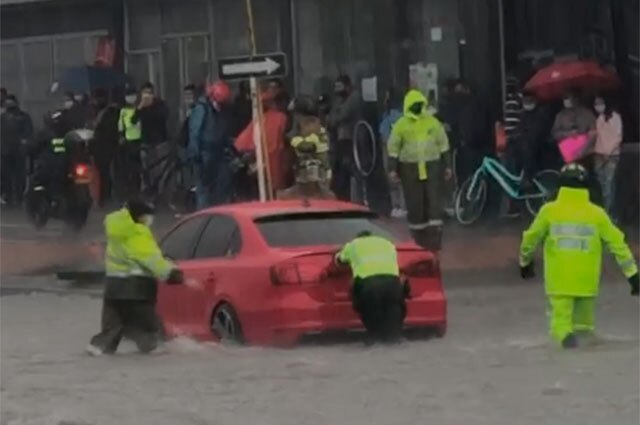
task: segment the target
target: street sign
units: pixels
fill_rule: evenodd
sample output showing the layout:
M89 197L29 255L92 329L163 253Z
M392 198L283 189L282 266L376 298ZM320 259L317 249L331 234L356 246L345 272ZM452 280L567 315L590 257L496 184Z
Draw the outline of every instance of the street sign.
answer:
M218 64L218 74L221 79L226 80L247 79L253 77L259 78L272 77L283 77L287 75L287 62L285 53L275 53L263 54L259 55L225 58L219 59Z

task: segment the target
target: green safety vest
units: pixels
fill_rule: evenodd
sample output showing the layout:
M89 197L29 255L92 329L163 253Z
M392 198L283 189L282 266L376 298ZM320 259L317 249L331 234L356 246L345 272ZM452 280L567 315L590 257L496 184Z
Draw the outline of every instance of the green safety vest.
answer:
M629 248L625 242L624 234L613 224L604 210L589 201L589 194L587 190L562 187L556 201L548 203L540 210L530 228L524 232L520 252L520 265L525 266L529 264L538 244L544 240L544 271L546 292L550 295L579 296L594 296L598 294L601 271L602 251L602 240L615 257L626 278L638 273L637 265Z
M394 244L384 238L376 236L366 236L357 238L345 245L337 255L337 260L342 263L348 263L351 267L354 278L364 279L372 276L381 275L386 275L399 276L399 270L397 252Z
M64 138L54 138L51 140L51 144L53 152L57 154L61 154L66 153L66 148L64 140Z
M106 276L124 278L138 276L166 279L174 265L164 258L149 228L142 224L134 222L128 210L124 208L108 215L105 219L105 230L107 238L107 245L105 259Z
M425 110L428 102L424 95L416 90L410 90L404 98L404 114L394 125L388 141L388 155L402 163L408 163L417 164L420 180L427 180L427 172L425 163L429 161L435 161L441 158L442 154L449 150L449 141L443 125L439 120ZM421 114L415 115L408 109L414 104L421 101L425 106Z
M135 142L140 141L142 136L141 131L141 125L140 121L133 123L132 119L136 111L133 107L125 107L120 110L118 125L118 131L123 135L125 140L131 142Z

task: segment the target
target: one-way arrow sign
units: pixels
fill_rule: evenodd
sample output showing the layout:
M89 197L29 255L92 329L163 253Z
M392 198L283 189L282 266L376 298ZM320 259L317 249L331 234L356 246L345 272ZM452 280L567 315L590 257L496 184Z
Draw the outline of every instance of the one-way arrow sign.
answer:
M272 53L260 55L226 58L218 60L218 70L220 78L225 80L244 79L252 77L281 77L286 76L287 72L286 62L286 55L283 53Z

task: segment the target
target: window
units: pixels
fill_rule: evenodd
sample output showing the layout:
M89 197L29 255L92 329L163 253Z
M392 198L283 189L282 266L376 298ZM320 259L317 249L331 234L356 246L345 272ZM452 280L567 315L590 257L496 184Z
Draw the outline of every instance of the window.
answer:
M238 253L241 247L241 240L239 228L235 220L229 216L219 215L213 215L209 221L198 243L195 254L195 258L218 258L232 256Z
M197 216L182 223L165 237L161 243L161 248L164 255L173 260L183 260L191 258L193 253L193 249L195 241L208 217L204 216Z
M269 246L276 247L295 247L321 245L342 245L350 241L360 232L367 231L379 236L385 237L393 241L401 241L406 239L399 230L394 229L370 212L350 212L299 213L267 217L256 220L258 228Z

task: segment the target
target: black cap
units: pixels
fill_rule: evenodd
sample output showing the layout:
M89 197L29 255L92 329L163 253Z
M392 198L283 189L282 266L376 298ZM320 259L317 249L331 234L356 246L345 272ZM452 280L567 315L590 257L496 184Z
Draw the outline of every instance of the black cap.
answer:
M587 188L588 171L581 165L576 163L570 163L561 168L560 179L560 186L578 188Z
M134 220L137 220L141 217L145 215L151 215L155 213L155 207L153 203L144 200L139 198L134 198L127 201L126 206Z

